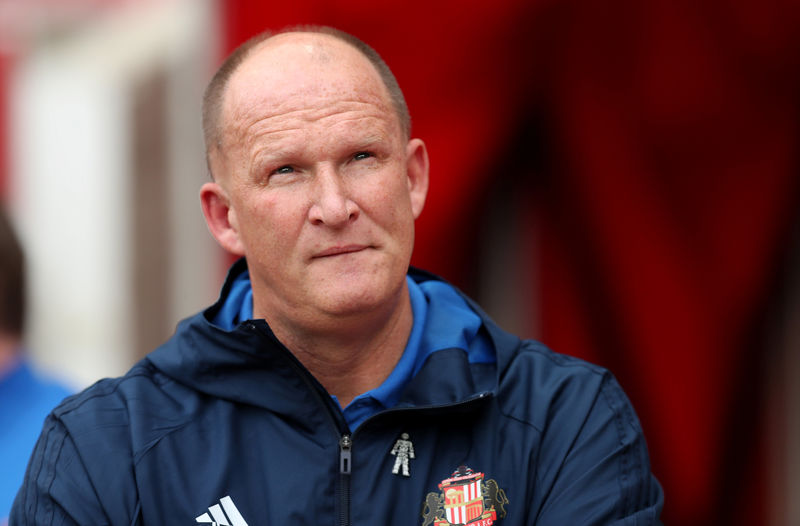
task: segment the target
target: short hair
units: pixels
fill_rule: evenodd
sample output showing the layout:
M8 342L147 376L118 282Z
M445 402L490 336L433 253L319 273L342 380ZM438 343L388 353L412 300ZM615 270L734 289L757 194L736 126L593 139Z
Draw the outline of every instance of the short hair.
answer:
M25 259L21 244L14 231L9 218L0 205L0 333L21 337L23 333L25 318Z
M328 26L305 25L288 27L276 32L267 30L254 36L235 49L225 60L212 78L205 91L203 99L202 116L204 138L209 172L213 175L209 158L212 148L221 148L221 139L220 128L223 100L230 79L235 72L257 46L271 37L286 33L299 32L322 34L332 36L354 47L374 66L387 90L405 136L410 138L411 124L410 115L405 98L393 73L386 63L374 49L353 35Z

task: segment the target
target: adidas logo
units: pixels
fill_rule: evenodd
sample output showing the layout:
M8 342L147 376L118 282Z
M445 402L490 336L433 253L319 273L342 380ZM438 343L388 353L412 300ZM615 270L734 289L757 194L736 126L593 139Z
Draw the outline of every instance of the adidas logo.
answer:
M226 496L220 499L220 504L216 504L208 508L209 512L201 515L196 518L196 523L207 524L214 526L248 526L246 522L233 502L230 496Z

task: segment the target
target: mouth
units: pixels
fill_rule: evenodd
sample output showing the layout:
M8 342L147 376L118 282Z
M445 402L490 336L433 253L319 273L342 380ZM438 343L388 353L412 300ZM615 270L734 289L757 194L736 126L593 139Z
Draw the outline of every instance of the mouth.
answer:
M326 258L355 253L360 252L369 248L371 248L367 245L351 244L350 245L334 246L315 254L311 259Z

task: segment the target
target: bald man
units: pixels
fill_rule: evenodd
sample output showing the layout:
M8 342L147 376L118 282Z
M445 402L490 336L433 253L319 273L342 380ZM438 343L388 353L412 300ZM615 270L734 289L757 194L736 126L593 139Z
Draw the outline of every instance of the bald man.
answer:
M646 446L635 412L613 377L606 371L501 331L474 303L440 278L410 267L415 221L422 211L428 187L428 156L424 142L411 136L408 110L396 80L378 55L358 39L330 28L306 28L253 38L225 61L206 90L203 112L208 165L213 179L200 189L201 205L210 231L223 248L237 256L217 303L180 324L175 335L121 378L102 381L58 407L48 419L11 514L11 524L218 525L323 524L377 526L657 524L664 498L650 470Z

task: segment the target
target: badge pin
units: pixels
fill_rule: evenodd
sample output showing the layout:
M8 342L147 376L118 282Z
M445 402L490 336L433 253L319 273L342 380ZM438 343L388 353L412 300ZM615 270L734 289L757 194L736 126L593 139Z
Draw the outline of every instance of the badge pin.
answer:
M391 472L396 475L401 474L406 477L410 477L409 466L409 460L415 458L415 455L413 445L407 433L402 433L400 437L395 443L390 453L391 455L395 456L395 461Z

